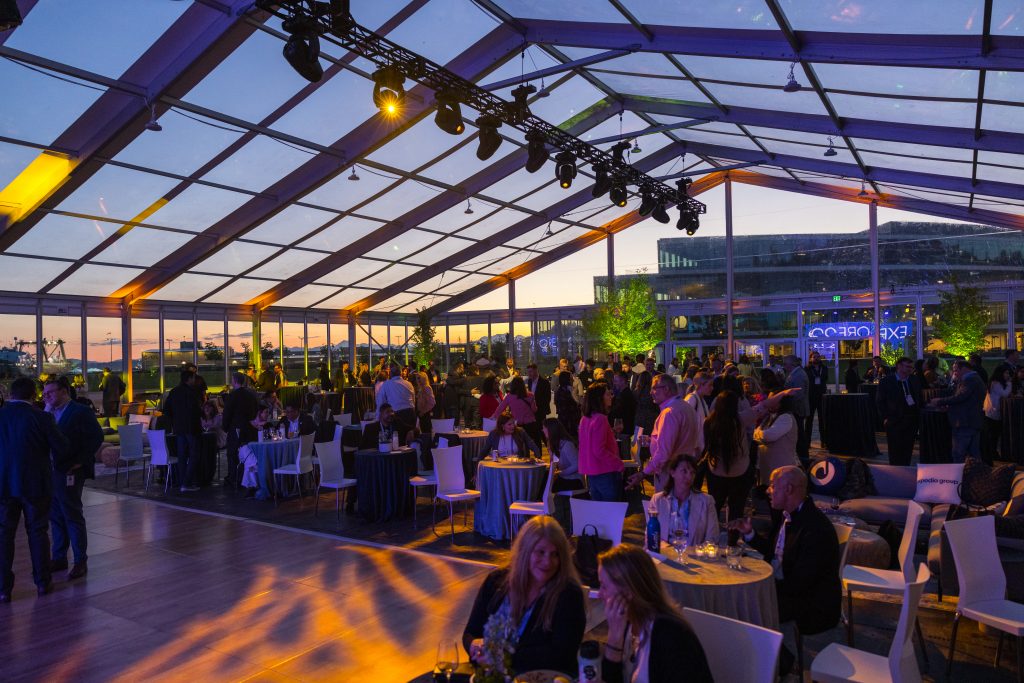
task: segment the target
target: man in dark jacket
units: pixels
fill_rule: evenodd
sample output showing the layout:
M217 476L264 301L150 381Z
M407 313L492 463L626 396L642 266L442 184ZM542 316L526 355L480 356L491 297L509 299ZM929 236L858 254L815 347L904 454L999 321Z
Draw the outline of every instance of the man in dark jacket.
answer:
M290 404L284 408L284 415L277 428L284 427L286 434L297 434L300 436L316 433L316 427L312 418L308 413L302 413L298 407L294 404Z
M933 399L929 405L948 408L948 417L952 432L952 461L961 464L968 455L974 458L980 458L980 437L983 419L983 406L987 390L983 381L967 360L960 359L953 363L953 376L957 387L953 396Z
M611 407L608 413L609 420L614 427L615 419L622 419L622 433L629 435L634 434L636 413L636 399L634 393L628 388L629 378L625 373L618 372L613 375L612 384L613 399Z
M228 394L222 419L222 425L227 435L226 447L227 467L227 475L224 479L225 484L234 485L239 462L238 453L240 446L257 439L257 433L251 422L256 416L258 409L258 397L254 392L246 387L247 377L240 373L233 373L232 378L232 391Z
M547 417L550 411L551 397L551 385L548 379L540 375L537 365L532 363L527 366L527 372L526 383L528 391L534 395L537 408L535 414L537 424L543 424L544 419Z
M820 355L817 351L811 351L809 355L809 362L804 368L808 381L808 402L809 412L802 425L804 432L804 440L809 446L811 439L815 414L819 415L819 432L821 427L821 406L822 398L828 391L828 368L822 361Z
M884 376L879 384L876 396L877 407L887 434L889 461L891 465L910 465L915 438L917 433L920 414L919 409L922 399L920 382L913 372L913 360L903 356L896 363L895 372Z
M104 411L104 416L109 417L120 417L120 397L124 394L126 387L119 374L115 372L111 372L109 368L105 368L103 372L103 377L100 384L100 388L102 392L102 400Z
M391 406L385 403L379 408L379 421L366 424L363 430L359 447L362 450L377 449L382 435L385 441L390 443L394 435L398 436L400 446L404 446L415 437L414 430L403 429L403 425L395 418L395 412Z
M70 399L71 388L67 377L52 378L44 384L43 397L47 412L54 416L58 429L69 441L69 454L66 460L54 463L53 482L53 495L50 517L52 536L51 571L62 571L68 569L67 553L70 545L74 556L74 564L67 578L74 580L87 574L87 533L82 498L85 479L93 478L96 453L103 443L103 431L89 408Z
M14 581L13 567L15 535L23 513L33 567L33 576L39 596L52 592L49 542L47 528L53 485L53 462L66 469L69 450L67 440L59 431L53 416L34 407L31 402L35 396L36 384L31 378L21 377L11 383L9 400L0 409L0 603L10 602Z
M199 487L195 485L199 454L198 439L202 431L201 422L201 408L195 386L196 374L188 370L182 370L180 384L170 391L164 403L163 413L170 422L176 442L179 471L179 479L182 483L181 492L198 491Z

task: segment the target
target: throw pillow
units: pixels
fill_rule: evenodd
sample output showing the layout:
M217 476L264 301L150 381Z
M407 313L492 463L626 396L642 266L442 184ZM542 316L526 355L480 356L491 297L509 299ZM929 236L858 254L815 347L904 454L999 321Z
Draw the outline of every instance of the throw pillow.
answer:
M917 468L917 486L914 500L920 503L960 505L961 501L959 490L963 475L964 465L955 463L953 464L919 464Z
M870 468L861 458L852 458L847 460L846 481L843 487L838 493L838 497L843 500L847 500L875 495L877 494Z
M842 459L835 457L828 457L815 460L810 465L809 472L810 488L813 493L829 496L836 496L843 487L846 480L846 467Z
M1009 499L1013 480L1015 473L1015 464L1007 464L993 467L976 458L966 458L964 465L960 495L963 503L972 505L987 506Z
M1004 516L1016 516L1024 514L1024 494L1012 497L1001 514Z

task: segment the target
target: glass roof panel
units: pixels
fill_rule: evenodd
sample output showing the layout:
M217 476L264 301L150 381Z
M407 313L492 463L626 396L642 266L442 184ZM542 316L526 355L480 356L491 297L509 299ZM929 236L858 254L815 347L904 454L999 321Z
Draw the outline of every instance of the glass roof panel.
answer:
M190 240L192 235L136 226L120 237L92 260L99 262L144 267L151 266Z
M828 90L841 90L907 96L932 97L936 96L975 99L978 91L978 70L938 69L821 63L814 63L814 69L822 86Z
M774 88L737 86L712 83L703 84L719 102L726 106L735 106L759 109L768 109L785 112L825 115L828 114L814 90L806 88L794 93L788 93L781 90L785 78L779 80L779 86Z
M531 114L553 125L565 128L567 124L582 111L605 99L606 95L581 76L575 76L557 87L550 90L551 96L534 100L530 105Z
M317 283L332 285L348 285L373 275L387 266L388 262L377 260L357 258L318 280ZM418 269L410 267L410 273Z
M47 215L6 251L27 254L46 254L58 258L69 258L76 259L81 257L122 226L117 224L54 214Z
M519 251L507 257L499 260L481 269L482 272L489 273L497 275L503 273L528 261L537 256L537 254L527 251Z
M967 207L969 199L966 195L949 192L925 190L917 187L909 187L904 185L894 184L885 184L877 183L882 192L888 193L899 196L938 202L951 205Z
M109 165L105 165L58 206L57 210L114 218L127 221L136 217L178 184L178 180Z
M510 208L504 208L499 211L495 212L478 222L458 232L458 236L476 240L486 238L529 217L529 214Z
M457 280L437 289L438 294L453 295L464 291L479 284L491 279L491 275L479 273L472 273L464 276Z
M439 129L435 123L433 114L431 114L400 135L370 154L367 159L375 162L404 170L411 171L429 162L458 144L465 142L465 133L461 136L453 136ZM464 109L463 114L466 118L470 118Z
M465 270L478 270L494 262L517 252L517 250L503 246L497 246L481 254L474 256L469 260L456 266L460 269Z
M27 292L36 292L66 270L71 264L65 261L60 261L53 259L27 258L4 255L0 255L0 290Z
M1021 207L1024 207L1024 201L1020 200L1013 200L1000 197L990 197L985 195L975 194L975 205L984 208L989 208L996 211L1014 213L1021 213Z
M823 157L824 153L828 149L827 138L822 137L817 144L801 144L793 142L785 142L765 140L760 141L771 153L802 157L813 158ZM834 149L837 154L826 161L845 163L856 163L854 157L841 139L834 140Z
M681 3L676 0L629 0L623 4L641 23L655 25L684 25L711 28L771 29L778 28L773 16L761 0L733 0L729 2L689 3Z
M901 99L884 99L861 96L830 94L830 100L840 117L926 125L949 126L963 128L973 128L976 106L972 103L941 102Z
M184 96L185 101L227 114L251 123L260 122L298 91L309 83L295 72L282 56L283 41L262 31L257 30L226 58L205 78ZM259 87L238 87L258 77Z
M423 295L412 293L401 293L385 300L372 306L370 310L377 311L396 311L410 305L422 298Z
M979 180L996 181L1016 184L1020 182L1022 177L1022 164L1017 164L1012 166L1004 165L989 165L981 162L983 152L979 154L978 176Z
M480 220L482 216L493 210L492 206L480 200L474 201L470 199L469 204L465 201L461 201L448 209L423 221L418 225L435 230L439 230L446 233L451 233L475 220ZM473 213L467 214L467 205L472 207Z
M245 234L245 239L283 245L292 243L331 220L337 217L337 214L294 204L287 207Z
M50 144L91 105L105 92L105 88L93 85L79 85L80 81L62 75L60 80L46 76L9 59L2 59L0 63L0 83L4 84L4 105L0 110L0 134L41 144Z
M350 71L344 70L321 82L317 89L273 123L273 129L324 145L331 145L355 128L379 112L372 100L372 82Z
M518 149L506 141L490 159L483 161L477 158L478 141L475 140L421 171L421 175L452 185L458 185L463 181L482 172L486 168ZM502 126L498 132L504 132L508 126Z
M481 190L480 194L504 201L510 202L546 184L554 177L554 164L550 158L536 173L529 173L522 168L489 186Z
M202 177L204 180L257 192L262 191L286 175L311 159L315 155L310 151L305 151L264 136L258 136Z
M429 298L425 298L413 301L412 303L397 308L392 312L403 313L416 313L421 308L425 306L431 306L435 304L440 303L447 299L449 297L431 295Z
M444 258L449 256L473 245L476 242L456 237L449 237L408 257L406 262L426 265L430 265L439 261Z
M582 182L579 186L575 184L567 189L562 188L552 177L544 187L515 202L518 207L542 211L560 202L573 196L583 185L587 184L586 178L577 178Z
M861 152L861 156L865 164L871 167L876 167L895 169L950 176L954 178L970 177L971 171L971 162L938 161L901 156L896 156L866 152Z
M652 126L631 111L623 111L621 118L621 125L619 115L612 116L581 134L579 138L607 151L616 143L613 142L595 143L594 141L623 134L639 132Z
M406 48L440 64L444 65L476 43L498 25L497 19L482 11L469 0L448 0L442 3L428 3L390 33L388 38ZM437 36L444 36L444 40L437 40Z
M249 195L197 184L193 184L151 216L150 222L170 227L196 232L204 231L216 222L253 198Z
M695 127L676 131L676 135L683 141L688 141L749 150L760 150L756 143L747 136L740 134L735 135L731 134L711 132Z
M1024 102L1024 72L998 71L987 71L984 98L990 100L996 100Z
M813 31L890 34L942 34L981 35L984 4L982 0L956 0L944 3L941 11L936 11L936 4L930 0L905 0L900 3L892 3L885 0L861 0L854 2L832 0L828 2L812 2L787 5L785 12L793 29L797 31Z
M987 129L1005 131L1024 135L1024 107L985 104L982 111L982 128Z
M617 75L626 75L630 74L650 76L666 76L685 80L685 77L679 69L666 58L664 54L657 52L645 52L637 51L607 61L599 62L587 67L591 72L603 79L604 71L620 72ZM575 52L571 47L564 50L568 56Z
M233 275L238 275L252 267L257 263L271 257L277 251L274 247L242 241L233 241L192 268L194 272Z
M361 287L367 287L375 289L386 287L417 273L422 269L418 266L404 264L393 264L385 270L369 277L361 280L357 284Z
M14 179L34 160L40 155L40 150L24 146L5 143L0 143L0 191Z
M161 132L144 131L115 156L113 160L186 176L191 174L207 163L217 154L241 137L242 133L229 131L193 120L172 109L160 118Z
M364 219L353 216L346 216L336 223L301 242L299 246L330 251L337 251L382 227L384 223Z
M1019 0L995 0L993 4L991 33L999 35L1019 35L1024 34L1024 13L1022 13Z
M490 84L500 82L554 66L561 63L538 45L529 45L524 53L510 55L500 66L477 81L478 84L485 87ZM516 83L493 91L504 99L511 99L509 92L520 84ZM533 84L540 90L540 82L538 81ZM552 80L557 79L557 75L552 77Z
M881 153L897 154L914 157L921 157L960 161L971 161L973 157L973 150L953 147L944 147L891 141L887 141L859 138L853 138L853 144L860 150Z
M275 302L275 306L304 308L312 306L318 302L331 296L337 292L337 287L310 284L305 286L293 293Z
M230 279L224 276L202 275L190 273L183 273L163 287L152 294L149 298L157 300L180 301L197 301L214 289L224 284Z
M529 247L533 249L545 250L558 240L562 241L580 236L589 232L589 230L572 226L552 224L553 237L544 238L548 226L544 224L516 238L506 242L507 247L522 248Z
M760 138L771 138L800 143L806 143L817 142L824 138L819 134L802 131L794 131L778 128L773 128L754 126L744 126L752 134ZM771 140L762 140L765 145L769 147ZM733 127L737 132L740 129Z
M325 258L327 254L299 249L289 249L278 254L268 263L247 274L256 277L265 277L279 279L286 279L292 277L302 271Z
M422 204L436 197L445 190L416 180L406 180L380 197L359 208L359 213L370 217L387 221L393 220L415 210Z
M349 288L331 297L318 305L318 308L326 308L343 309L371 294L373 290L361 288Z
M610 3L594 2L582 4L570 3L550 2L546 0L498 0L495 4L512 16L518 18L528 18L571 21L581 21L605 23L625 23L625 18Z
M42 0L26 15L24 23L6 40L6 46L68 64L112 78L118 78L189 7L198 14L213 14L215 10L198 4L169 2L140 4L134 0L107 0L101 3L79 2L72 0ZM94 37L101 35L104 39L98 43Z
M356 171L357 181L349 180L351 169L341 172L330 181L302 197L303 202L341 211L350 209L357 204L393 185L397 179L389 174L382 175L380 171L359 167Z
M269 290L280 282L273 280L241 278L228 285L223 289L203 299L205 302L214 303L244 304Z
M143 272L142 269L88 264L81 267L49 291L55 294L69 294L81 296L91 296L104 297L108 296Z
M412 229L404 232L396 231L394 236L386 243L364 254L364 256L390 260L402 259L442 238L441 235L416 229Z
M781 61L738 58L714 57L698 55L674 55L695 78L764 85L781 86L787 81L789 64ZM802 71L798 65L794 72L798 81L804 82Z

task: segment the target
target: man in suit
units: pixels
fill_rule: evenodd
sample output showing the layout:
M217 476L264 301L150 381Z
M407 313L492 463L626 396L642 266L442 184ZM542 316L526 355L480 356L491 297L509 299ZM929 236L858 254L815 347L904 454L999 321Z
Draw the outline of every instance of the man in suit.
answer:
M51 377L44 385L43 397L47 412L54 416L58 429L69 442L69 455L64 461L54 461L53 480L53 497L50 512L52 537L51 572L67 570L69 566L67 556L69 545L73 552L74 563L67 577L73 580L85 576L87 572L87 533L82 498L85 479L93 478L96 453L103 443L103 432L90 408L71 400L71 387L66 377Z
M611 384L613 395L612 404L607 416L614 427L615 419L622 419L622 433L632 435L635 429L636 407L636 399L634 394L629 388L629 376L621 372L617 372L613 375Z
M297 405L290 404L284 408L284 416L277 428L284 427L286 434L297 434L300 436L316 433L316 427L312 418L308 413L301 413Z
M198 439L202 431L201 422L201 407L195 387L196 377L195 373L186 369L181 371L179 385L170 391L164 403L163 413L170 421L172 431L175 436L179 469L179 479L181 483L181 492L192 492L200 490L195 484L199 456Z
M548 379L540 375L537 365L531 362L527 367L527 374L526 383L528 391L534 395L537 408L535 414L537 424L543 424L543 422L550 412L550 407L552 394L551 385Z
M382 433L385 441L391 442L394 435L398 435L400 446L405 446L415 435L414 430L403 429L403 425L396 419L395 412L391 405L384 403L379 410L379 420L366 425L363 430L359 448L363 450L368 449L377 449L379 444Z
M983 419L983 406L987 390L979 375L966 360L960 359L953 363L953 377L956 384L956 391L951 397L931 399L930 405L937 407L947 407L949 423L952 429L952 461L961 464L969 454L972 458L980 458L980 437Z
M783 357L783 367L786 373L786 380L784 384L784 389L796 388L800 390L796 393L794 404L794 416L797 420L798 426L803 425L805 419L810 415L809 382L808 377L801 365L800 358L791 354ZM805 429L798 429L797 455L805 465L809 460L809 450L810 440L809 435Z
M15 535L23 513L33 567L33 578L40 596L52 592L49 542L47 528L53 485L53 461L66 470L69 452L67 439L59 431L53 416L34 407L31 402L35 398L36 385L34 379L22 377L12 382L8 401L0 409L0 602L10 602L14 580L13 568Z
M780 623L795 621L803 635L820 633L832 628L839 622L841 607L841 586L838 571L840 558L837 535L832 524L807 494L807 477L798 466L779 467L771 473L768 492L773 513L773 522L771 535L755 534L749 517L736 520L731 524L773 565ZM782 673L788 673L794 657L784 648L780 658Z
M247 376L235 372L232 376L232 391L228 394L222 419L222 425L226 432L227 475L224 479L225 485L234 485L239 462L238 452L241 445L257 439L257 432L250 422L256 417L258 410L258 397L253 391L247 388Z
M821 406L822 398L828 391L828 371L826 365L821 360L820 354L816 351L811 351L808 364L803 368L808 378L809 388L808 398L809 412L802 426L805 433L806 444L810 444L815 413L819 415L819 431L821 426Z
M102 392L102 400L105 417L120 417L120 397L124 394L126 387L123 381L118 373L112 372L109 368L105 368L103 372L103 377L100 384L100 388Z
M913 361L905 356L896 362L895 373L884 376L879 384L876 396L877 407L886 430L890 465L910 465L920 416L919 408L922 400L920 381L913 373Z

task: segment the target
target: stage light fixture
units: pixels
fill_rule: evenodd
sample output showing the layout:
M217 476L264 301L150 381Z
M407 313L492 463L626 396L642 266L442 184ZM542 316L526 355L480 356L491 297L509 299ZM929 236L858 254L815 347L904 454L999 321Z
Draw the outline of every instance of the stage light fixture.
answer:
M526 137L528 143L527 147L528 157L525 166L525 170L530 173L538 171L545 163L548 159L548 153L546 145L546 139L543 133L537 130L531 130Z
M660 223L667 224L670 222L670 217L663 202L658 202L651 214L652 218L653 218Z
M320 81L323 76L323 68L319 61L320 47L316 21L313 17L294 16L281 23L284 31L290 34L282 52L286 60L298 74L307 80L314 83Z
M790 68L788 76L788 80L783 89L786 93L799 92L802 88L800 83L796 81L794 73L796 62L792 62Z
M687 206L683 204L680 209L680 217L676 225L677 229L684 230L687 234L691 236L696 233L699 227L699 217L697 213L693 211Z
M475 120L479 130L479 146L477 152L478 159L482 160L486 160L492 156L501 145L502 139L496 130L501 126L501 122L497 117L489 115L483 115Z
M628 141L621 141L611 148L610 152L618 163L623 165L626 163L624 156L625 152L630 149L630 145Z
M555 158L556 162L555 175L563 189L567 189L571 186L573 179L577 176L576 155L569 151L561 151Z
M373 102L385 116L393 117L399 114L405 98L404 84L405 78L399 69L393 66L389 66L376 70L371 77L375 83L373 93Z
M506 113L509 119L509 124L518 124L523 122L532 115L528 105L528 100L529 96L537 91L536 87L531 84L524 84L512 90L510 94L513 98L513 103L506 103Z
M693 182L692 178L686 176L676 181L677 189L677 196L681 204L683 203L685 198L689 196L688 193L689 189Z
M595 198L602 196L610 190L611 182L606 167L600 164L593 167L595 175L595 183L591 194Z
M626 206L628 198L628 193L624 184L620 182L613 184L609 192L609 197L613 204L621 208Z
M639 215L645 217L651 214L657 205L657 198L648 192L641 192L641 201L637 211Z
M824 157L832 157L837 155L837 151L835 150L833 142L833 138L831 136L827 138L829 143L828 149L824 153Z
M444 91L438 91L436 94L436 103L437 109L435 117L435 123L441 130L452 135L461 135L465 129L465 125L462 116L460 104L454 94Z

